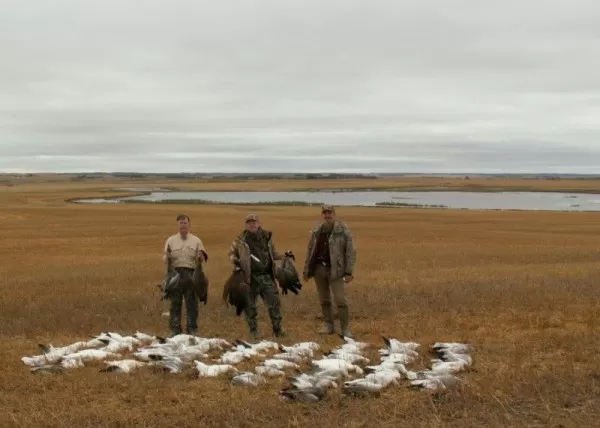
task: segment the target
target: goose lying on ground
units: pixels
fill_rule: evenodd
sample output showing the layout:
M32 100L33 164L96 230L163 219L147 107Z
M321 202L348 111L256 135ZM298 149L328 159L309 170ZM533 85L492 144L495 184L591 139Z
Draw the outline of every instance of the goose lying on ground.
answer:
M232 377L231 382L233 385L240 386L258 386L266 383L267 382L266 378L258 374L250 372L241 372Z
M216 360L217 363L232 364L237 364L245 360L249 359L253 357L263 357L264 355L255 350L251 348L246 348L242 346L238 346L235 350L231 350L226 352L222 354L220 358Z
M324 353L324 357L328 359L341 359L350 363L355 364L367 364L371 361L362 355L355 353L347 352L338 350L335 350Z
M307 402L311 403L320 401L327 397L327 390L324 388L311 386L304 388L290 387L280 390L279 396L282 401L290 401Z
M409 364L413 363L417 360L417 356L410 355L402 353L395 353L387 355L382 355L381 358L382 361L392 361L398 363L405 364Z
M431 366L431 371L438 373L454 374L460 372L464 370L468 367L467 363L463 361L451 361L447 362L441 361L436 361L434 360Z
M123 359L125 360L107 361L104 363L108 366L100 370L100 372L130 373L139 368L143 367L148 363L141 362L137 360L129 359Z
M406 377L409 378L410 371L406 369L404 363L392 360L383 360L380 364L376 365L370 365L365 367L364 370L367 373L372 373L380 371L393 370L397 371Z
M414 388L423 389L436 392L440 390L444 390L457 385L462 381L455 376L447 374L442 374L444 375L431 376L421 379L412 380L410 383L410 387Z
M21 361L26 365L30 367L41 367L46 365L52 363L52 361L47 359L45 355L41 354L43 355L27 356L21 357Z
M284 360L290 362L299 364L300 363L304 360L308 359L310 357L305 357L297 354L284 352L284 353L275 354L270 357L273 359Z
M239 371L235 367L229 364L219 364L209 365L204 363L196 360L192 363L194 363L195 368L198 373L198 377L216 377L224 374L231 373L236 373Z
M320 388L337 388L337 381L340 377L330 375L323 372L318 372L312 375L305 373L299 375L294 377L288 377L287 379L290 384L297 388L319 387Z
M346 337L342 335L338 335L343 339L345 343L336 349L344 352L360 354L366 349L371 347L372 345L368 343L364 342L360 342L352 338Z
M87 342L80 341L63 347L55 347L52 345L47 345L39 344L38 346L42 353L43 354L30 357L22 357L21 359L25 365L33 367L38 366L51 365L60 362L63 357L67 355L72 354L84 348Z
M301 358L299 359L306 359L314 357L314 351L308 347L304 347L288 346L289 347L280 346L279 349L281 353L277 355L285 355L289 356L290 360Z
M453 342L436 342L431 345L431 349L436 353L443 350L453 352L451 353L466 354L470 354L472 351L472 345L467 343Z
M385 369L368 374L362 379L372 382L380 384L385 388L392 384L397 385L399 380L403 378L403 375L399 371L392 369Z
M137 331L132 335L132 336L139 340L141 343L145 343L148 344L153 342L157 340L156 336Z
M258 352L267 351L272 349L277 350L279 349L279 344L275 342L264 340L254 344L249 344L251 343L238 339L234 341L235 346L234 349L239 349L239 346L242 346L247 349L252 349Z
M110 352L99 349L83 349L72 354L68 354L62 357L61 361L72 359L80 360L84 362L92 361L97 360L104 360L110 358L116 359L121 357L121 355L117 353Z
M299 369L299 365L295 363L286 360L278 359L267 359L263 361L261 365L268 367L272 367L280 370L291 369Z
M182 373L185 367L185 363L182 359L178 357L168 356L154 356L149 364L152 367L160 371L167 373L173 374L177 374Z
M30 368L30 372L36 374L48 375L57 374L61 374L64 372L64 368L62 366L54 364L51 364L47 365L43 365Z
M313 351L317 351L320 349L320 345L318 343L314 342L306 341L308 342L300 342L290 346L279 345L279 350L283 352L294 353L298 350L303 349L305 349Z
M327 371L336 371L343 374L348 377L348 371L353 371L359 375L363 375L363 370L358 366L341 359L336 359L332 358L330 359L326 358L319 360L312 360L311 365L315 366L322 370Z
M60 366L66 369L72 369L84 367L84 362L82 358L78 357L73 357L66 359L68 358L63 357L59 362Z
M396 339L383 336L381 336L386 346L386 353L406 353L411 354L416 351L420 348L420 344L415 342L402 342ZM379 352L382 353L382 351Z
M471 366L473 362L471 355L467 354L459 353L455 353L448 350L442 350L437 354L440 361L449 362L464 362L467 366Z
M382 384L362 378L351 381L347 381L342 385L341 389L344 394L351 395L357 395L362 396L372 394L379 396L380 391L384 388Z
M272 366L259 365L255 367L255 370L256 374L266 377L281 377L286 375L285 371L282 370Z
M112 353L132 352L134 348L134 344L129 341L124 341L113 339L108 342L108 344L103 347L99 348L101 350Z

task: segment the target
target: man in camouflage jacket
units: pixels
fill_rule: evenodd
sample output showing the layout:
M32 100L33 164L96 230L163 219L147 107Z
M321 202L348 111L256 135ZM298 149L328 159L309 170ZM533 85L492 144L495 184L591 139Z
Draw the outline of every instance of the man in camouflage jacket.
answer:
M345 284L350 283L353 279L354 268L356 259L356 253L352 233L346 224L335 219L335 208L329 205L324 205L321 210L322 222L311 233L308 245L303 274L304 281L314 278L324 319L324 327L318 332L326 334L334 334L334 324L331 300L331 293L336 306L342 335L352 337L349 328L349 314L347 301L345 295Z
M244 276L244 283L249 291L249 304L245 312L247 322L252 338L258 338L257 314L257 297L261 297L268 309L274 334L277 338L285 335L281 325L282 319L279 294L275 280L276 269L275 260L282 260L284 256L276 251L273 239L272 232L264 230L260 225L258 216L251 214L245 218L245 230L236 237L232 243L229 252L229 259L234 266L239 266ZM291 255L290 251L285 254Z

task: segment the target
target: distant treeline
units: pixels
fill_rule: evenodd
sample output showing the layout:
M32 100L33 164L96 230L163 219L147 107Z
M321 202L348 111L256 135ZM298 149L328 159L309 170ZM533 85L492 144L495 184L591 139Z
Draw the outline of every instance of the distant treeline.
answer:
M330 179L375 179L379 176L371 174L329 173L284 174L263 174L259 173L253 174L213 174L191 173L144 173L122 172L104 174L98 173L81 174L73 177L73 179L84 179L106 177L126 178L133 179L158 178L181 179L225 180L241 180L264 179L272 180L281 179L315 180Z

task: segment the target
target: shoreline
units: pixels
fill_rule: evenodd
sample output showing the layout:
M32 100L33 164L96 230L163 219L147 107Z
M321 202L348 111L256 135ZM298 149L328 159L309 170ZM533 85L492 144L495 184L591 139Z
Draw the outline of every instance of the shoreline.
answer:
M583 191L559 191L555 189L549 190L524 190L488 189L484 191L476 189L417 189L413 187L410 191L406 190L388 190L380 188L359 189L355 188L333 189L285 190L258 191L254 190L193 190L172 188L168 189L164 188L145 191L128 192L123 189L100 189L100 192L123 192L128 194L100 196L101 195L79 197L64 199L66 203L91 205L122 204L174 205L251 206L303 206L307 207L320 205L325 202L312 202L296 200L243 202L217 201L202 199L176 199L148 200L122 199L143 196L148 196L154 193L192 193L196 192L209 193L339 193L366 192L384 192L388 191L407 192L435 192L484 193L550 193L583 194L598 195L600 191L595 192ZM442 204L435 204L398 202L393 200L372 203L368 205L362 204L342 204L346 207L365 208L390 208L456 210L461 211L501 211L534 212L594 213L600 210L581 209L577 210L563 209L537 209L515 208L477 208L453 207Z

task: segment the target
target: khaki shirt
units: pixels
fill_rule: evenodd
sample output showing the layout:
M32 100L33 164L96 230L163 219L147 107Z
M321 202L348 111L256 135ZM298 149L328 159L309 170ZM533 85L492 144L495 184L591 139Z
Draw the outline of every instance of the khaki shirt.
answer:
M163 262L167 263L168 252L167 250L170 246L171 252L171 260L173 268L189 268L194 269L196 266L196 261L201 249L206 252L202 242L198 237L188 232L187 236L184 240L179 233L171 236L166 240L163 252Z

